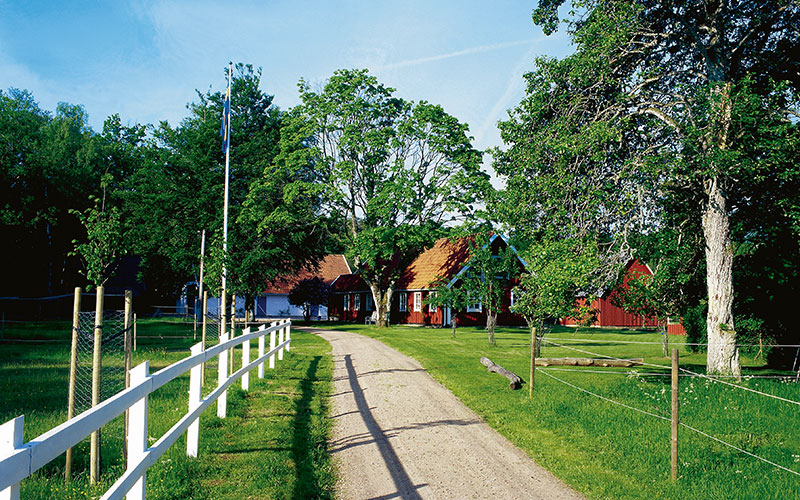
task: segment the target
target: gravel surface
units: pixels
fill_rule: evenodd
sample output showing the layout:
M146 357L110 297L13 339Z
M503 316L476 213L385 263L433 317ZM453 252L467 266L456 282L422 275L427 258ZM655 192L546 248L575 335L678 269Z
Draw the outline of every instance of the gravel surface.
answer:
M524 453L487 425L450 392L428 375L417 361L373 339L352 333L308 329L331 342L334 362L333 439L330 448L340 475L336 496L342 499L457 499L480 498L507 499L579 499L583 497L539 466Z

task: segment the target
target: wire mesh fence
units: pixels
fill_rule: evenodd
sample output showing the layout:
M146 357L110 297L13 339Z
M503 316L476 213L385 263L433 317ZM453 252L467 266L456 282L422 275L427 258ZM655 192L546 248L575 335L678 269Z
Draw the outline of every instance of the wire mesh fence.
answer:
M104 311L102 332L101 349L100 399L102 401L116 394L125 388L125 340L124 311ZM95 316L94 311L81 311L79 317L75 390L75 415L79 414L91 407L92 403L92 382Z

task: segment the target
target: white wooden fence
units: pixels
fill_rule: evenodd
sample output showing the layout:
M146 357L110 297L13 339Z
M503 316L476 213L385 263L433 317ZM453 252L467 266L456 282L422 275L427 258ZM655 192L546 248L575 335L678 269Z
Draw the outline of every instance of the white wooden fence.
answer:
M128 469L104 494L101 499L145 499L146 472L183 433L187 431L187 455L194 457L198 455L200 415L213 403L217 401L217 416L224 418L226 413L226 391L229 386L240 379L244 390L249 389L249 372L257 367L259 379L264 377L264 362L269 358L269 367L274 369L276 360L283 360L284 350L290 351L291 335L291 320L282 320L252 331L248 328L238 337L228 340L226 335L221 338L219 344L204 351L200 342L192 347L190 356L153 374L149 374L149 362L145 361L131 370L130 387L90 409L28 442L23 444L23 415L11 420L0 426L0 500L19 498L19 482L129 409L128 446ZM149 448L147 438L148 395L191 369L188 412ZM205 399L201 395L201 365L215 356L219 359L218 386ZM242 344L242 368L228 376L228 350ZM250 361L250 340L258 340L258 354L254 361ZM269 335L269 351L265 353L265 337Z

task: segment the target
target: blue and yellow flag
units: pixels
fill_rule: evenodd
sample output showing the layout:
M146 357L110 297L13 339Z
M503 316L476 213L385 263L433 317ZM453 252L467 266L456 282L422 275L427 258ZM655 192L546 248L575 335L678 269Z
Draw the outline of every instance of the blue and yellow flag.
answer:
M230 96L230 84L228 85L223 105L223 118L220 133L222 140L222 145L223 153L227 153L230 139Z

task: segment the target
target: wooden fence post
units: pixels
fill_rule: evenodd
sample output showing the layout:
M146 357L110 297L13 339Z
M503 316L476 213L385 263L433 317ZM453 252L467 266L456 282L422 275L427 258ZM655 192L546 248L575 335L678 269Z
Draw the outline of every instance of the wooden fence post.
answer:
M128 429L129 457L127 469L131 469L137 466L142 459L148 447L148 400L150 396L146 395L130 407L130 425ZM146 472L144 472L125 497L129 500L145 500L146 486ZM131 385L137 385L149 377L149 361L145 361L131 370Z
M205 363L201 363L191 368L190 375L189 398L188 407L190 413L201 405L201 393L202 367ZM194 457L198 457L199 441L199 431L200 417L190 424L187 430L187 456ZM203 345L199 343L191 347L191 355L194 356L204 351Z
M270 333L270 353L274 350L276 346L276 332L274 328ZM269 366L270 370L275 368L275 355L274 353L270 356ZM272 322L271 327L277 326L277 322Z
M281 325L278 331L278 344L280 345L284 343L285 337L285 325L284 320L281 320ZM279 361L283 360L284 351L284 347L279 347L278 352L278 359Z
M207 306L208 292L203 290L202 301L202 323L201 340L201 344L204 351L206 349L207 321ZM205 363L203 363L201 370L201 387L204 386L205 372Z
M132 336L132 290L125 290L124 295L123 341L124 351L124 386L127 390L130 386L131 354ZM127 431L129 423L129 411L126 409L124 419L123 438L123 457L126 462L128 455Z
M94 407L100 403L101 394L100 391L102 360L102 336L103 320L104 286L98 286L96 290L96 301L94 335L92 379L92 399L91 406ZM100 428L91 433L90 442L90 484L96 484L99 477L100 455L101 449Z
M78 339L80 323L81 288L75 287L74 294L73 313L71 339L70 362L68 398L68 406L67 421L75 416L75 392L76 388ZM73 451L71 447L66 450L65 473L65 481L70 483L72 474Z
M228 361L229 357L227 348L224 350L220 351L218 358L218 387L221 387L227 379L228 375ZM226 417L227 390L221 393L217 401L217 415L220 419ZM220 344L224 343L228 341L228 333L222 333L220 337Z
M672 374L671 378L672 382L672 410L671 443L671 481L677 480L678 457L678 438L679 418L678 365L678 349L672 349Z
M0 426L0 458L4 458L14 453L14 451L22 447L23 443L23 437L24 415L21 415L1 425ZM5 500L19 500L20 496L20 484L17 483L0 492L0 499Z
M258 339L258 358L264 357L265 352L265 336L261 335ZM258 378L263 379L264 377L264 362L262 361L258 366ZM262 331L266 329L266 325L262 325L258 330Z
M534 326L531 330L531 341L530 364L530 369L529 392L529 397L532 397L532 394L534 386L535 367L536 355L537 330Z
M242 367L246 367L249 363L250 347L250 341L246 340L242 345ZM246 391L249 390L249 371L242 376L241 381L241 385L242 389ZM250 327L248 327L243 330L243 335L250 334Z

